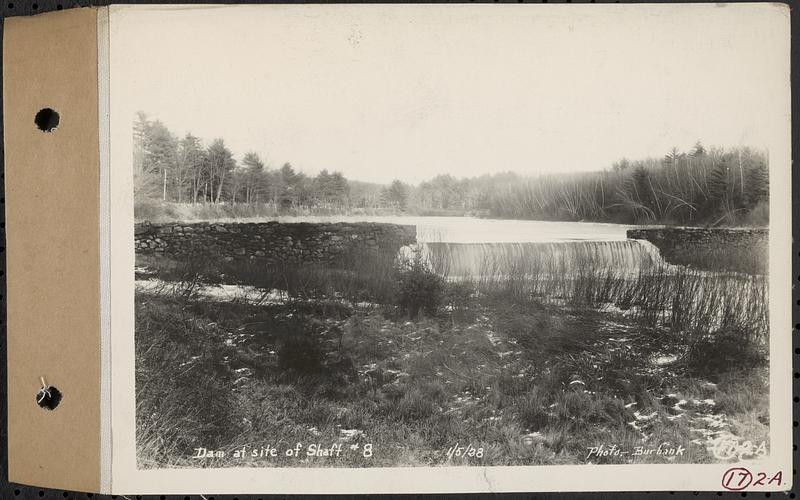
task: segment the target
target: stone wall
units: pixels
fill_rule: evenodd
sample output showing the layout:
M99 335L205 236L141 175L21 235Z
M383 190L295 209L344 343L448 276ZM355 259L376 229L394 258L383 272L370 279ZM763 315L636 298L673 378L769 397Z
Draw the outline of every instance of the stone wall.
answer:
M764 260L763 264L766 265L766 257L768 253L768 228L705 228L683 227L661 227L659 228L650 228L632 229L627 231L627 238L647 240L658 247L664 259L668 262L674 264L690 264L697 259L697 253L704 253L710 255L717 254L720 260L735 254L748 254Z
M137 253L166 255L177 258L193 255L229 261L261 261L267 264L329 262L345 255L363 251L396 252L403 246L416 242L416 226L374 223L282 223L271 221L262 223L165 223L161 224L141 223L135 225L135 248Z

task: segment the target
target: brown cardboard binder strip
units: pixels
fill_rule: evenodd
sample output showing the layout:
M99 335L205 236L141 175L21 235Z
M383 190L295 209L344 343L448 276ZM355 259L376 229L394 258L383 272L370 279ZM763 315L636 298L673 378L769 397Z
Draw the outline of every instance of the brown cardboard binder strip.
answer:
M10 481L47 487L97 492L101 486L101 417L100 206L100 160L98 104L98 10L89 8L5 20L3 73L7 225L8 341L8 452ZM36 404L42 376L62 393L63 399L53 411L45 411ZM58 111L60 125L50 133L40 131L33 118L43 107Z

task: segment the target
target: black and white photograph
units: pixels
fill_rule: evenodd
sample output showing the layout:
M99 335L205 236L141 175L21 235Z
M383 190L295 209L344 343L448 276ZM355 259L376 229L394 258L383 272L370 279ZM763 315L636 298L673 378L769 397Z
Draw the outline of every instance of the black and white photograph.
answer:
M139 469L450 467L758 463L771 457L770 238L773 184L786 182L789 166L772 164L776 110L767 96L783 87L772 75L781 58L766 30L781 13L765 7L753 21L733 7L618 6L507 10L493 6L277 6L126 10L111 21L112 44L126 68L111 77L126 80L124 114L112 117L127 133L126 165L133 183L135 278L135 465Z

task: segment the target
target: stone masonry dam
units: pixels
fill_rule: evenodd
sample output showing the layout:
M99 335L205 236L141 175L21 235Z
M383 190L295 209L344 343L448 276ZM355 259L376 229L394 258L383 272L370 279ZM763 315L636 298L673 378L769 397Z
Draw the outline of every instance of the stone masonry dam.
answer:
M402 247L416 242L416 226L379 223L285 223L270 221L255 223L220 223L214 222L192 223L140 223L135 225L135 249L137 253L163 255L174 257L197 256L232 261L263 262L269 264L330 262L340 257L367 251L397 253Z

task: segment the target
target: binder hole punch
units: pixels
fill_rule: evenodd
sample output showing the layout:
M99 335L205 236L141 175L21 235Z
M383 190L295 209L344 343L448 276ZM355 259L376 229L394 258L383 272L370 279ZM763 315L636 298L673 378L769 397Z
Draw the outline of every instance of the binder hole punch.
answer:
M37 404L42 408L49 411L53 410L60 404L62 397L61 392L55 387L47 385L43 377L40 377L40 379L42 386L37 393L36 398Z
M51 132L55 131L59 124L60 118L58 112L50 108L44 108L35 114L34 121L38 129L44 132Z

